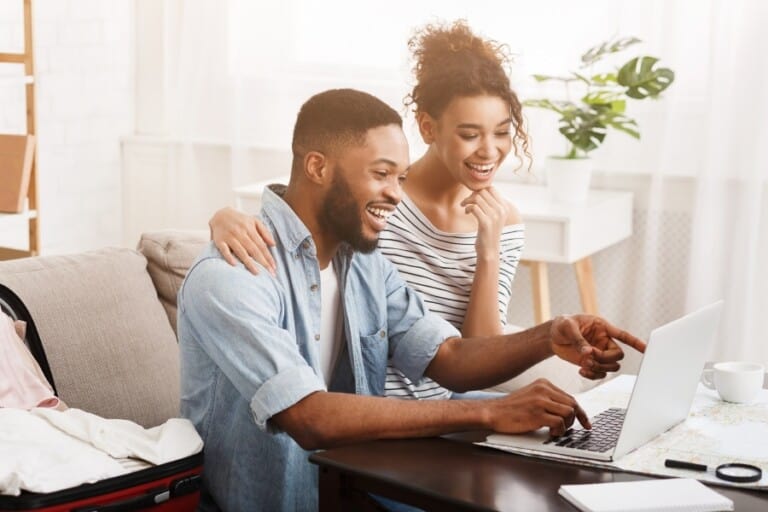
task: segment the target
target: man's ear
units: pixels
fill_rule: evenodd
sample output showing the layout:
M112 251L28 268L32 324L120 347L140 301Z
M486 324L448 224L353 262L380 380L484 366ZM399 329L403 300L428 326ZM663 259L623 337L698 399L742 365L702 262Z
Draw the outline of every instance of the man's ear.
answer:
M432 144L435 139L435 133L437 129L437 121L425 112L418 112L416 115L416 120L423 141L427 144Z
M323 184L330 178L330 172L328 159L324 154L317 151L308 151L304 158L304 173L307 178L314 183Z

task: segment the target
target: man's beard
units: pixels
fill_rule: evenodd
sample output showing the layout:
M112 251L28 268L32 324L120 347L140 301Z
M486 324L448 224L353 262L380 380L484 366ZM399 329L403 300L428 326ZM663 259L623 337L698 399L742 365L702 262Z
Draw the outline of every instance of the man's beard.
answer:
M346 179L342 177L343 170L337 167L334 171L334 177L320 213L320 219L321 226L338 239L349 244L354 250L363 253L370 253L376 249L378 242L378 237L371 239L366 238L363 233L363 224L358 205L354 201L352 192Z

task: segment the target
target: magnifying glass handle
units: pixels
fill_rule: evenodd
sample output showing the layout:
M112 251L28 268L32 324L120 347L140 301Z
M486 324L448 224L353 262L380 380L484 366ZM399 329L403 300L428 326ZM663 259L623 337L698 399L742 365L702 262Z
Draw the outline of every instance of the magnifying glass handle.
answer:
M682 469L686 469L698 471L702 471L706 472L708 469L706 465L698 464L689 462L670 459L665 459L665 465L666 467Z

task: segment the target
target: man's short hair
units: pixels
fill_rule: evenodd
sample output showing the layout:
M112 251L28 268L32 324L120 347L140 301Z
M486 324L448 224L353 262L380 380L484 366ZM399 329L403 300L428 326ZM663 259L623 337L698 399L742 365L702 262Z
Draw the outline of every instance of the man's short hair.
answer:
M301 168L305 155L310 151L317 151L326 154L332 154L347 146L364 144L367 131L381 126L392 125L402 126L402 118L395 110L373 95L353 89L332 89L315 95L303 104L298 114L293 133L292 148L293 157L292 172Z

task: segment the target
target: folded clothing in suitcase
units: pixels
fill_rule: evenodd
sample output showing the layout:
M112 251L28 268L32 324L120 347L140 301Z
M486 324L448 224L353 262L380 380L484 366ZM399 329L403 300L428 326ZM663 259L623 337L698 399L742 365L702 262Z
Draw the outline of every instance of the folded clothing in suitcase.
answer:
M63 511L131 511L136 510L169 511L194 511L200 499L200 494L203 453L198 453L154 466L131 459L125 459L120 461L130 473L49 493L22 492L19 496L0 496L0 512L10 510ZM26 322L25 343L54 390L53 376L45 355L44 348L32 318L22 300L12 291L0 283L0 310L15 320Z

